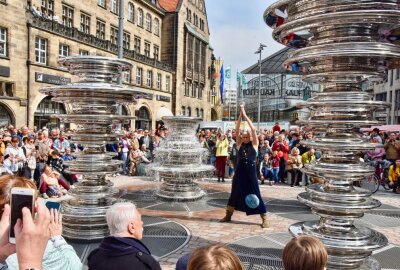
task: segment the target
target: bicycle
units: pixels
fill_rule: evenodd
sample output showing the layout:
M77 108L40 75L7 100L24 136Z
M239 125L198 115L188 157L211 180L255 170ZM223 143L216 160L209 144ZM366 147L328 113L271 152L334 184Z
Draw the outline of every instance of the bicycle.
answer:
M366 177L366 180L362 181L360 181L360 187L368 190L374 193L378 191L380 186L381 186L386 190L390 190L391 188L389 185L388 175L389 169L391 162L386 160L381 160L375 161L371 160L373 161L367 161L370 165L376 168L374 174Z

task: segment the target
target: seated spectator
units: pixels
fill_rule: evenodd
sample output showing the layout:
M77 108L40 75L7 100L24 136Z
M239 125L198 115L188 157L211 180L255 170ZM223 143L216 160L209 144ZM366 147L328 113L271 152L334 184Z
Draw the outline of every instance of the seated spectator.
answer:
M152 256L149 250L141 241L143 234L143 223L141 215L134 204L128 202L124 203L116 203L107 210L106 215L107 224L111 235L104 238L99 247L91 252L88 258L88 266L89 270L109 270L142 269L157 270L161 269L160 265Z
M291 187L295 186L293 185L299 186L302 177L302 173L300 170L302 167L302 157L298 148L294 147L291 151L291 153L288 158L287 165L287 170L291 175Z
M389 186L392 187L394 193L396 193L398 188L400 187L400 159L397 159L394 164L389 167L389 176L388 174L389 182Z
M79 258L73 248L65 242L61 235L62 230L61 217L54 210L51 215L43 203L39 199L36 203L37 207L37 213L35 223L36 226L29 228L36 234L36 238L31 239L35 242L31 243L26 237L21 238L21 233L24 233L26 217L32 218L31 212L24 214L24 226L22 230L18 229L15 230L16 236L16 246L20 247L15 254L15 245L8 244L7 253L4 245L0 247L0 261L5 262L5 268L0 268L10 270L27 269L60 270L79 270L83 268ZM0 224L6 224L3 219L9 220L10 210L9 206L11 189L17 187L36 189L35 184L28 179L20 177L8 176L0 177L0 194L2 194L0 201L0 215L2 215L2 220ZM30 248L25 252L29 252L29 261L23 260L24 256L23 247L24 244L30 244ZM32 261L35 255L40 256L37 261ZM31 225L35 224L30 219ZM2 232L7 230L0 229ZM40 234L40 230L43 230ZM5 236L8 238L8 234ZM3 240L3 236L0 236Z
M264 159L261 161L260 166L260 172L261 184L264 184L266 178L270 180L273 178L272 167L270 159L270 155L267 153L264 154Z
M283 251L283 264L285 270L324 270L326 266L328 255L326 250L322 242L318 239L313 237L307 236L299 236L292 239L285 247Z
M52 170L57 171L61 175L64 169L63 160L60 156L60 154L57 150L53 150L50 155L47 163L50 167Z
M44 170L40 178L40 191L44 199L45 198L46 199L50 197L60 197L66 194L67 194L67 190L69 190L69 186L62 180L59 178L60 174L56 171L54 171L47 165L45 165Z
M60 154L61 155L65 153L66 148L70 148L70 143L65 137L65 136L64 132L60 132L59 137L60 138L55 139L53 146L53 148L59 152Z
M192 270L243 270L245 269L238 257L231 249L224 245L219 244L215 245L212 245L196 249L192 254L189 254L179 259L176 266L176 270L185 270L183 269Z
M141 161L145 163L151 163L152 161L152 155L151 150L150 152L145 144L141 144L143 145L140 148L140 149L142 153L142 159Z
M75 160L76 158L76 156L74 155L72 155L71 150L71 148L67 147L69 148L66 148L64 155L62 157L63 161L68 161Z
M3 171L4 173L13 175L14 174L12 170L13 168L13 164L12 160L11 160L9 155L8 154L4 156L3 166L2 164Z

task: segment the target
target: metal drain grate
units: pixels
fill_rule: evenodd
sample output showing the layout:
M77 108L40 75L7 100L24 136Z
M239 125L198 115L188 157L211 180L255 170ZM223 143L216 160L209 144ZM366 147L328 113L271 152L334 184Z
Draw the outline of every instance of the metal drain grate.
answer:
M241 239L229 244L229 247L233 249L239 257L246 269L247 270L283 270L283 266L281 257L283 248L293 237L288 233L272 233L270 234L265 234L257 236L253 236ZM379 261L382 267L382 270L390 269L391 270L400 270L400 247L395 247L385 248L380 251L379 250L372 256Z
M148 247L152 254L154 256L159 259L164 257L184 247L190 241L190 232L182 225L164 218L148 216L141 216L144 223L144 230L142 242ZM83 264L87 265L87 258L91 252L99 246L100 242L90 243L91 244L85 243L70 242L83 263Z

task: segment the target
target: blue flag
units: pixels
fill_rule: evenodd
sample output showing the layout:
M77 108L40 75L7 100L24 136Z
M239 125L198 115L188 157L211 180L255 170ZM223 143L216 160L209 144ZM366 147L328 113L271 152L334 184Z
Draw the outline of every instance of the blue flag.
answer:
M222 64L220 71L220 92L221 100L221 104L223 104L223 100L224 88L224 77L225 79L224 72L224 68Z

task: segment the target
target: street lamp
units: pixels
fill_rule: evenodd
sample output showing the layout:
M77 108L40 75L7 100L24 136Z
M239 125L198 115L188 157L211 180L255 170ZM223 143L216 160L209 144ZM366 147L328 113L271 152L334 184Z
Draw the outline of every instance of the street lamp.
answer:
M255 53L255 54L259 54L259 71L258 88L259 88L258 95L258 114L257 123L258 121L257 128L259 133L260 129L260 122L261 104L261 68L262 52L265 47L267 47L267 46L261 43L260 44L258 49Z

